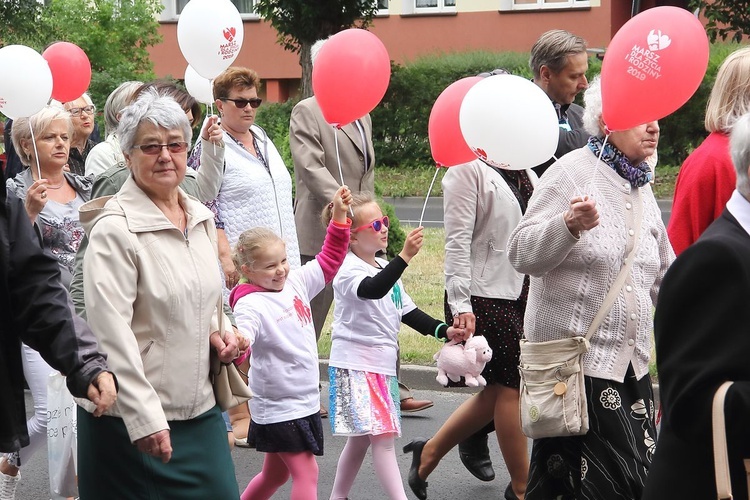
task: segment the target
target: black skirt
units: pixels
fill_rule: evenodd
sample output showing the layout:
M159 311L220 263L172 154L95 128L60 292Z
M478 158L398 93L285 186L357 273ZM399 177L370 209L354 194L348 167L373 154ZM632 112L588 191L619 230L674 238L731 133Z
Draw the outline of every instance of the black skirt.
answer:
M319 411L309 416L293 420L270 424L259 424L251 419L247 438L248 446L262 452L271 453L292 452L290 453L309 451L317 456L323 456L324 438L322 424Z
M648 374L637 381L631 364L623 383L585 376L590 429L586 435L580 436L538 439L533 442L529 479L525 499L530 500L548 500L553 498L563 500L628 500L641 499L655 448L656 434L654 415L653 389Z

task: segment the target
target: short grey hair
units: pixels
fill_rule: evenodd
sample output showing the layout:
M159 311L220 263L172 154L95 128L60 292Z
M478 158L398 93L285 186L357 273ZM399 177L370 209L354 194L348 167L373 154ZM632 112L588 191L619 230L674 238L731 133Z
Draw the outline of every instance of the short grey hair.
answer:
M529 65L534 77L539 79L542 66L546 66L555 73L559 73L567 64L569 56L581 53L585 53L587 49L586 43L584 39L565 30L555 29L546 32L542 34L532 47Z
M601 79L598 74L593 79L584 93L583 98L585 106L583 117L583 122L584 130L593 136L602 137L603 135L599 122L602 115Z
M30 117L24 117L13 120L11 135L12 142L22 164L26 166L30 165L31 159L30 155L26 154L22 146L22 141L32 141L32 132L35 138L40 137L53 121L60 119L65 120L68 127L68 132L71 139L74 132L74 128L70 113L60 106L54 105L47 105L41 110Z
M110 93L106 100L104 107L105 129L105 134L109 135L116 132L119 121L118 117L121 112L133 99L137 90L144 83L139 81L128 81L123 83Z
M736 188L746 199L750 200L750 179L748 176L748 169L750 166L750 112L743 115L735 121L730 134L730 148L732 160L736 171Z
M314 66L316 58L319 53L320 50L324 44L327 40L327 38L325 39L321 39L315 42L312 46L310 50L310 52L311 64Z
M186 114L177 102L172 97L160 96L153 88L142 93L136 100L122 111L117 131L123 153L131 152L140 127L145 121L151 123L158 127L168 130L181 130L184 140L190 147L192 136L192 130Z

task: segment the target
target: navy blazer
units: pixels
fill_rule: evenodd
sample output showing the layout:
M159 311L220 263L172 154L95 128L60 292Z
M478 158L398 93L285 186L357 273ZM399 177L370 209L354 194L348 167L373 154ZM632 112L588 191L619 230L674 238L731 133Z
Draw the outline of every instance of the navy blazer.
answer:
M643 499L713 499L717 497L713 462L711 409L714 393L723 382L729 380L737 382L729 389L725 404L728 443L733 494L735 498L748 498L748 490L742 458L750 458L750 237L726 208L721 216L711 224L698 241L679 256L668 271L661 286L655 320L656 353L663 413L661 430Z

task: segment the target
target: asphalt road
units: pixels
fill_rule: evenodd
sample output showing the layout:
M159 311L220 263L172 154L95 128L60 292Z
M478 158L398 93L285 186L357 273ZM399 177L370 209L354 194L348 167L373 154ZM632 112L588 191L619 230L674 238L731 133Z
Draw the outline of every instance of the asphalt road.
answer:
M501 457L496 439L490 439L490 447L496 471L495 481L484 483L477 480L466 471L460 462L456 449L447 455L429 479L428 495L430 500L495 500L501 498L509 478ZM415 414L405 415L402 422L403 435L397 441L397 456L408 499L415 498L409 489L406 481L412 456L401 453L401 448L415 436L431 437L456 407L471 395L466 389L456 390L416 390L415 395L421 399L432 399L435 403L434 407ZM46 449L41 449L22 468L22 477L16 496L18 500L50 499L48 481ZM325 419L325 455L318 458L320 472L318 493L320 499L327 499L332 489L337 460L345 442L345 438L332 436ZM354 500L380 500L385 498L375 476L369 452L349 497ZM250 449L235 448L232 452L237 480L241 491L262 466L263 454ZM405 376L409 383L420 385L420 381L430 383L430 387L440 388L434 380L434 373L426 369L415 375ZM290 488L288 483L273 497L280 499L289 498ZM31 399L27 391L27 411L31 411ZM327 398L327 386L323 386L322 397Z

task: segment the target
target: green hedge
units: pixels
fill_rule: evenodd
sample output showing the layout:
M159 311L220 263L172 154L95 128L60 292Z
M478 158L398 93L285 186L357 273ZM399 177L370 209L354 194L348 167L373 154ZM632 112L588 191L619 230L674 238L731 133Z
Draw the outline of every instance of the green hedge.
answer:
M711 45L710 58L706 74L699 88L690 100L676 112L660 121L661 135L658 151L659 155L659 163L663 165L679 166L695 147L697 147L708 134L704 127L704 118L707 101L716 78L718 68L729 54L742 46L734 43L722 44Z

